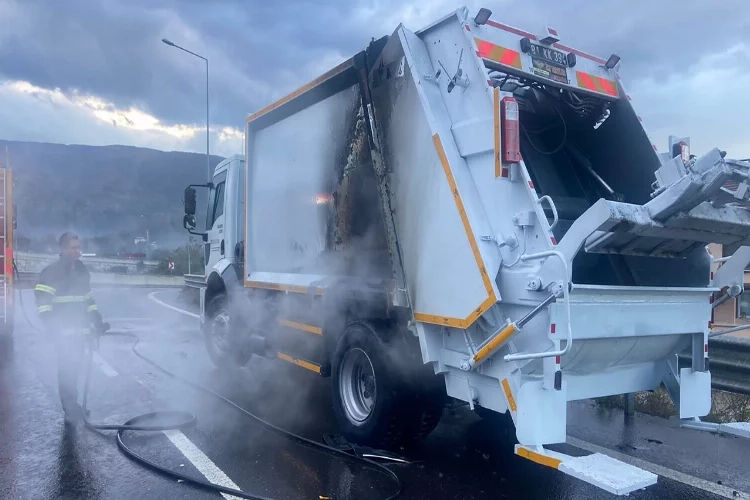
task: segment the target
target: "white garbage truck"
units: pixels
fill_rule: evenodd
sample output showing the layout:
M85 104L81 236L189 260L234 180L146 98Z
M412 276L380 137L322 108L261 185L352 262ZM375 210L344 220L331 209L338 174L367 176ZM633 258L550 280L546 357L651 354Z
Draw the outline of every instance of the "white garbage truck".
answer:
M448 397L475 408L504 415L516 427L516 454L622 495L655 482L657 476L601 455L574 458L543 447L566 441L566 405L570 401L666 388L683 420L705 416L711 408L708 338L713 300L739 283L750 256L743 246L715 275L707 244L743 245L750 241L746 163L729 161L718 148L692 158L685 141L676 141L662 154L651 141L618 74L619 56L601 58L566 46L552 27L530 33L493 20L487 8L473 15L463 7L415 32L402 25L302 88L246 118L244 153L220 162L210 182L185 189L185 228L204 237L207 263L200 318L209 354L220 368L239 368L254 355L282 360L331 379L335 415L345 438L383 447L421 438L436 426ZM206 232L196 230L196 187L209 189ZM678 366L677 352L692 351L692 365Z

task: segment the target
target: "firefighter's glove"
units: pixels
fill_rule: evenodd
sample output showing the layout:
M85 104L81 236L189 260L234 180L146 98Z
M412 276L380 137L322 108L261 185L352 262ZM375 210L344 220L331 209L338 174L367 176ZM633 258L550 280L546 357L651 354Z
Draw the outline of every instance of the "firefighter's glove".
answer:
M94 326L92 333L88 335L88 339L89 347L94 351L98 351L99 347L99 340L101 336L110 328L108 323L100 322Z

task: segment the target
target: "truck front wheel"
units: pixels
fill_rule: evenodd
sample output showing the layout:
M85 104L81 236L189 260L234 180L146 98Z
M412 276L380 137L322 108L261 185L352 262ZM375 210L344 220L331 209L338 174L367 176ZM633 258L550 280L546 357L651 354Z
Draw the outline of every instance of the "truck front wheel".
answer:
M338 341L333 358L332 369L334 411L342 433L349 440L359 444L392 449L415 442L429 434L437 424L442 413L444 399L440 395L425 393L413 384L402 364L393 360L399 354L397 349L389 350L370 323L358 321L348 325Z
M206 309L207 315L207 323L204 328L204 333L206 348L214 364L221 369L234 369L243 367L249 360L252 354L248 348L242 344L236 324L231 315L226 295L221 294L211 299Z

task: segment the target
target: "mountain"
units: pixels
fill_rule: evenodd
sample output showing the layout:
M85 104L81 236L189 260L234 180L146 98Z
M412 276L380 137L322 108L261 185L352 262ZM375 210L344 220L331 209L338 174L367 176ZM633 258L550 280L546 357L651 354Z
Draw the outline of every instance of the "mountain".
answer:
M168 152L128 146L92 146L6 141L0 140L0 165L6 165L6 153L14 173L14 194L18 219L17 240L20 244L27 238L33 242L46 241L46 247L64 230L75 230L87 241L118 241L117 246L128 246L135 236L144 236L147 230L151 241L157 241L163 246L176 242L186 243L187 236L181 225L183 190L189 183L206 183L206 155L182 152ZM212 155L209 160L212 168L224 158ZM86 244L89 250L96 251L93 244ZM120 250L113 247L108 252L133 250ZM205 206L199 196L199 207Z

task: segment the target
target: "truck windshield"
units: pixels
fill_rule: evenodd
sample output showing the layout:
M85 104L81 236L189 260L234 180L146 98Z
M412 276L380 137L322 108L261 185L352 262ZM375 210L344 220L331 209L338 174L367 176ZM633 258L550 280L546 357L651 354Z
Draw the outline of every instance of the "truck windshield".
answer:
M224 212L224 197L226 182L222 182L216 186L216 191L215 202L213 211L212 226Z
M228 172L224 171L223 172L215 176L213 182L215 187L210 190L207 206L206 223L206 231L210 231L216 218L223 214L224 208L224 192L227 173Z

